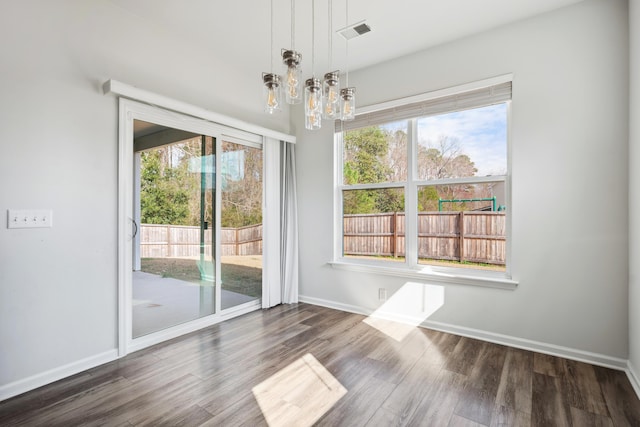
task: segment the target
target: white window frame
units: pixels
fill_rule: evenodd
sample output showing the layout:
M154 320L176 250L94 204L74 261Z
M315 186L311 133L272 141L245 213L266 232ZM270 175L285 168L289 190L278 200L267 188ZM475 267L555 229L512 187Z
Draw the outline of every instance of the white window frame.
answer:
M343 131L337 129L334 135L334 256L331 264L334 268L444 283L479 286L506 289L515 289L518 283L511 275L511 225L512 219L511 184L511 100L505 101L507 108L507 175L429 180L415 180L417 173L417 159L414 155L417 149L417 122L422 116L407 119L407 154L409 163L407 181L345 185L343 181ZM418 263L417 201L418 187L465 183L474 184L488 182L504 182L506 193L505 197L508 208L506 212L506 271L491 271L469 268L427 265ZM385 188L402 188L405 195L405 262L362 259L343 256L343 190L381 189ZM512 82L513 75L505 75L494 78L361 108L359 115L466 92L503 83ZM461 107L458 111L466 109ZM449 111L435 114L443 114Z
M132 230L134 167L133 140L133 123L135 119L147 121L165 126L203 134L215 137L218 145L224 139L254 146L263 146L263 247L264 251L263 266L262 304L277 305L280 301L280 231L279 210L268 209L267 206L279 206L280 194L280 141L296 143L295 137L241 121L110 79L103 86L104 93L119 96L118 165L118 320L118 356L122 357L130 353L223 321L260 308L260 300L224 310L217 308L216 313L133 339L132 334L132 271L133 259ZM220 301L219 286L216 286L216 301ZM219 199L216 208L220 217L221 204ZM216 271L220 271L219 259L215 259L217 263ZM216 231L219 235L220 226L216 223ZM216 193L220 198L220 187ZM220 179L215 182L220 186Z

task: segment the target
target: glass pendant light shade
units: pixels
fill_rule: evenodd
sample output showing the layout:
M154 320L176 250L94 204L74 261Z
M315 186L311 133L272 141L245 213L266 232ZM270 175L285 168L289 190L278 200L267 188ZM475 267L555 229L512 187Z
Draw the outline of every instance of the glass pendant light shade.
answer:
M286 67L285 96L287 104L297 104L302 102L302 91L300 90L301 72L301 63L302 55L294 50L282 49L282 56L283 62Z
M355 116L355 87L349 87L341 90L340 93L341 113L340 118L344 121L353 120Z
M340 92L339 71L334 71L325 74L323 82L323 117L326 119L336 119L340 117Z
M265 106L265 111L270 114L281 110L281 80L279 75L272 73L263 73L263 94Z
M322 93L320 80L315 78L310 78L305 81L305 125L306 129L311 130L320 129L321 125L322 107Z

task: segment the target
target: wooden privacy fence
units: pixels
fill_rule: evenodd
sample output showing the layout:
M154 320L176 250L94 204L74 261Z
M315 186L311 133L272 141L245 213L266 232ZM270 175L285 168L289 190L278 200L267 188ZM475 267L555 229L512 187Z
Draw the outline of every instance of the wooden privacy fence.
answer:
M506 258L505 212L466 211L468 212L418 212L418 258L426 259L466 261L491 264L504 265ZM345 255L384 256L405 256L405 214L395 213L344 215L343 224L343 250Z
M140 231L140 250L142 258L191 258L200 256L200 227L192 226L141 224ZM262 254L262 224L237 228L221 228L221 246L222 256L231 256L240 255L245 256ZM204 230L204 247L205 255L211 256L212 229Z

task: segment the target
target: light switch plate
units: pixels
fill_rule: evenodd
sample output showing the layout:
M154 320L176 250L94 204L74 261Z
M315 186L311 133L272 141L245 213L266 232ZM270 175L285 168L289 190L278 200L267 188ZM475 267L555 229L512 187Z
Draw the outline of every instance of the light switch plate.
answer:
M52 228L52 210L44 209L9 209L7 212L7 228Z

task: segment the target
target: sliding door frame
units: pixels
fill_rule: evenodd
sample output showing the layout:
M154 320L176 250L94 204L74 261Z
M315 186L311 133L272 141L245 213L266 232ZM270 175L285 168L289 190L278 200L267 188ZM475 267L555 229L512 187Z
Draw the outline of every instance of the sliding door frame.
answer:
M218 148L225 138L252 146L261 146L263 150L263 188L264 248L276 248L271 240L279 239L279 230L269 230L269 224L279 219L279 211L266 211L265 206L279 206L278 193L268 189L274 186L278 189L279 163L273 159L274 149L267 149L268 143L274 141L269 138L214 123L209 121L127 99L119 98L119 119L118 228L118 351L120 357L132 352L261 308L261 299L225 310L220 310L220 256L215 257L216 268L215 299L216 309L213 314L133 339L132 334L132 277L134 254L133 238L135 234L134 214L135 202L134 197L135 171L136 163L134 153L134 120L140 120L168 127L213 137ZM269 287L279 281L279 257L272 253L269 257L265 257L263 265L262 296L269 295ZM216 217L220 219L220 179L216 178ZM216 245L220 246L221 225L218 220L214 226ZM220 170L220 156L216 155L216 175Z

